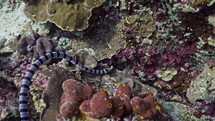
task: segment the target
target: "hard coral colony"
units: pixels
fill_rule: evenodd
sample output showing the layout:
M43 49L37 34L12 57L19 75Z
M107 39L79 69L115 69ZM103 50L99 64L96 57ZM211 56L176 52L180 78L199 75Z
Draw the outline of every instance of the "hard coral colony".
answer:
M144 120L151 121L186 121L190 120L199 121L215 121L215 21L215 0L162 0L158 1L152 0L2 0L0 3L0 68L0 120L5 121L21 120L22 121L36 120L47 121L83 121L96 120L103 121L140 121Z

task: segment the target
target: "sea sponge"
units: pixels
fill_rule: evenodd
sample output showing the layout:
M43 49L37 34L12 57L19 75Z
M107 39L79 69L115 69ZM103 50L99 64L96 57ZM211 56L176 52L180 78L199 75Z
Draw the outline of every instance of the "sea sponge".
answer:
M113 106L111 99L108 98L108 95L106 91L102 90L103 91L98 92L95 94L93 96L90 100L87 100L82 103L79 108L82 113L89 117L93 118L97 118L101 117L108 116L111 114Z
M115 117L121 117L123 115L124 111L124 106L125 108L123 101L119 98L121 97L115 96L109 99L113 100L112 101L113 105L113 109L111 115Z
M76 101L67 101L61 105L60 108L60 114L65 117L69 116L70 115L77 115L79 113L78 106L76 105L80 105L80 102Z
M121 97L119 98L123 101L124 105L124 112L125 114L129 114L132 113L133 110L131 105L130 102L132 95L132 91L130 87L126 84L122 83L124 84L120 84L117 88L115 94L115 96Z
M65 0L61 0L55 1L57 0L52 1L46 0L36 0L35 2L31 2L31 4L27 4L24 10L27 16L27 17L31 18L37 22L41 23L45 23L48 21L49 21L56 24L58 27L64 30L67 30L72 31L76 30L80 31L86 29L88 26L88 20L92 14L91 12L93 8L97 7L101 5L106 1L104 0L75 0L71 1Z
M132 96L132 91L130 87L126 84L122 83L124 84L120 84L117 88L115 94L115 96L119 96L121 98L126 97L131 98Z
M79 112L79 106L81 103L83 101L91 98L93 94L94 90L89 85L85 85L77 81L72 79L67 79L69 80L64 81L62 87L64 92L63 93L61 97L60 108L60 115L65 116L63 117L68 117L70 115L77 115Z
M147 119L151 118L157 114L158 110L160 110L161 106L161 103L157 101L157 98L156 97L151 94L153 93L146 93L148 94L144 94L137 96L133 97L131 100L131 104L133 108L133 113L137 115L141 118L143 119L147 118Z

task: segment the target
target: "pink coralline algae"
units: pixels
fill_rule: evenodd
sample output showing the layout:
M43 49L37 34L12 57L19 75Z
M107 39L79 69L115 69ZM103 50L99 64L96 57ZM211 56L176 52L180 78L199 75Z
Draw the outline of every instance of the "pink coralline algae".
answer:
M14 116L16 112L17 108L18 104L17 98L18 98L17 90L18 92L18 90L14 84L14 83L8 81L1 77L0 78L0 103L1 101L0 106L0 120L5 118L9 113L13 113ZM5 88L5 85L7 85L7 88Z
M112 59L114 63L112 63L116 68L121 70L125 69L128 65L130 69L134 74L138 75L138 73L143 72L144 72L146 76L151 78L155 76L155 72L161 68L167 66L172 67L178 70L182 68L183 67L188 68L190 64L190 57L192 57L197 50L197 43L195 43L199 40L194 40L196 41L188 41L181 45L179 45L171 49L165 48L167 49L162 49L156 46L149 48L144 47L142 46L138 46L128 47L122 50L112 58Z
M12 59L8 58L6 59L2 59L4 60L0 61L0 71L5 72L3 73L10 77L14 78L16 80L21 80L22 76L26 73L28 68L30 67L29 60L25 58L21 59Z

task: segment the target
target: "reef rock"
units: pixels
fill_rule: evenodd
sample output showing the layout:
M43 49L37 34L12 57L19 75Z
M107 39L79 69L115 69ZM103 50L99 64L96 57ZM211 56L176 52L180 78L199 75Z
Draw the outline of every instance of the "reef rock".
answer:
M186 95L191 103L196 104L197 104L198 101L204 101L206 103L210 103L214 101L215 101L215 67L213 66L209 67L206 63L204 69L204 71L200 74L198 75L194 81L192 81L187 91Z
M49 21L56 24L58 27L64 30L67 30L72 31L76 30L80 31L86 29L88 26L88 19L90 18L92 9L101 5L106 1L104 0L74 0L70 2L70 1L61 0L55 1L57 0L52 1L46 0L36 0L30 4L27 2L26 1L27 4L25 8L25 12L27 16L27 17L31 18L37 22L41 23L45 23L48 21Z

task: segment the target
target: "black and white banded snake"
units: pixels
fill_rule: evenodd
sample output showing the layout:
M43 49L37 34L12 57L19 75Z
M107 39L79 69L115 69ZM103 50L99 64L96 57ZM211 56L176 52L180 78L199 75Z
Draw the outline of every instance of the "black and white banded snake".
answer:
M112 68L100 70L97 70L91 69L82 65L82 64L78 62L70 56L69 56L62 52L51 52L49 53L48 53L43 56L39 57L30 67L22 80L22 82L19 94L19 108L21 121L29 121L30 119L29 112L28 99L27 95L29 90L29 86L30 86L32 82L31 81L32 77L34 74L44 62L50 59L57 58L63 58L75 65L79 67L80 67L80 69L86 72L94 74L107 74Z

